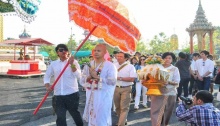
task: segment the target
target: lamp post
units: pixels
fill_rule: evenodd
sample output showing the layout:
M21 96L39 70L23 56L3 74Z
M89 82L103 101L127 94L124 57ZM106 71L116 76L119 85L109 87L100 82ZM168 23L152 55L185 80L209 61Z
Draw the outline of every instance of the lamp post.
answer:
M71 30L70 41L70 49L72 52L73 48L73 36L76 35L72 33L72 28L71 26Z

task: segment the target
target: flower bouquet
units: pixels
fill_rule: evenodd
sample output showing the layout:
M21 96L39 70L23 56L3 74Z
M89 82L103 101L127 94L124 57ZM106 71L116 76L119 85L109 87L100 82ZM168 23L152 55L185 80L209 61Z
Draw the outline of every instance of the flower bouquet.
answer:
M167 82L169 78L169 71L168 71L164 69L163 68L161 64L163 63L163 59L161 57L157 56L152 56L148 58L147 57L146 61L145 61L147 65L142 69L137 71L139 79L142 80L142 84L146 87L148 88L147 95L162 95L162 92L161 94L160 89L164 84L164 82Z

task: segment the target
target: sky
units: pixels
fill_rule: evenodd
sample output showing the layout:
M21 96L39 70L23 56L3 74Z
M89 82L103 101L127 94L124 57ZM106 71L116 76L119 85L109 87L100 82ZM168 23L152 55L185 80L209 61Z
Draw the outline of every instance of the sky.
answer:
M163 32L169 37L173 34L177 34L179 41L179 49L187 45L189 40L189 36L185 29L194 21L199 4L199 0L120 0L130 11L133 15L136 21L136 24L141 33L143 41L148 42L156 35L161 32ZM40 37L54 44L65 43L69 40L71 33L71 26L72 28L72 34L74 34L74 38L78 41L84 38L83 34L83 29L75 25L73 21L69 21L68 12L68 0L42 0L37 16L35 20L29 24L25 23L17 16L4 16L4 39L9 37L14 38L18 38L19 34L23 33L24 26L26 26L27 32L34 38ZM213 26L220 26L220 18L218 13L220 12L220 0L201 0L202 6L205 12L206 17L208 20L208 22L212 22Z

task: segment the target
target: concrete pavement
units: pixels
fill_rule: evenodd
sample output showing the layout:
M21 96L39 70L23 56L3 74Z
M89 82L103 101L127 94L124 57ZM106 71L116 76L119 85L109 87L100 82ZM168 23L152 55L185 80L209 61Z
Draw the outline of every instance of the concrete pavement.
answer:
M11 78L3 76L0 76L0 87L1 85L0 92L0 125L3 126L54 126L56 125L55 121L57 117L52 115L51 94L47 99L39 111L35 116L32 114L34 110L37 106L45 94L45 88L43 84L43 77L19 78ZM133 126L151 126L150 115L150 103L148 103L148 108L140 107L139 111L134 111L133 107L135 106L131 103L130 111L128 117L128 125ZM80 103L79 110L82 114L84 109L85 101L85 92L80 91ZM185 124L177 121L176 117L174 112L170 121L170 126L184 126ZM68 113L67 115L67 120L68 126L74 126L74 121ZM115 124L117 120L116 114L112 111L112 116L113 124ZM220 109L220 102L215 101L215 105ZM215 96L217 91L217 86L215 86Z

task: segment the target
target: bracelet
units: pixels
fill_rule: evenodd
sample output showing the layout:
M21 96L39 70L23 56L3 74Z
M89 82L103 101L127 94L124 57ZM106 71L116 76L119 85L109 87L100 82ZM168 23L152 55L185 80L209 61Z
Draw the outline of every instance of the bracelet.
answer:
M76 68L77 67L73 64L72 63L70 67L72 68Z
M167 82L172 85L177 85L178 83L170 81Z

